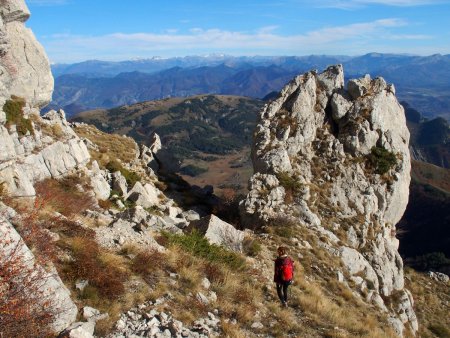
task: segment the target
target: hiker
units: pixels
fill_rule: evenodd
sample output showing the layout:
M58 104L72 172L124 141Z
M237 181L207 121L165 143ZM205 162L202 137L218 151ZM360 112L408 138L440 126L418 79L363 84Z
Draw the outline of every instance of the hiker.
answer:
M294 262L287 254L287 247L280 246L277 250L278 256L275 261L274 282L276 283L277 293L280 300L283 306L287 308L288 294L288 289L289 285L293 283Z

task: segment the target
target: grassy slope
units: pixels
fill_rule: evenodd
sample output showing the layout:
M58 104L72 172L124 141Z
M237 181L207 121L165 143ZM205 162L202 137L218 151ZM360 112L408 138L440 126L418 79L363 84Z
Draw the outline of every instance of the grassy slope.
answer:
M412 179L416 181L421 184L427 184L432 186L446 193L450 194L450 170L436 166L435 165L419 161L412 160Z
M450 313L450 285L430 279L426 274L417 272L410 268L406 268L405 273L405 283L407 288L412 292L415 304L415 309L419 322L419 335L423 338L429 338L433 337L450 338L450 316L447 315Z

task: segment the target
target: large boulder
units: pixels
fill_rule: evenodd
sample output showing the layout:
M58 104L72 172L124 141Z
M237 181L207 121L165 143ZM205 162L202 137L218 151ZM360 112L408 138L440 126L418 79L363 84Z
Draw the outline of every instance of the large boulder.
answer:
M151 207L155 205L159 204L159 198L160 194L162 194L160 190L153 185L148 183L143 186L141 182L136 182L132 189L128 193L128 195L124 198L133 202L137 205L147 208Z
M111 191L110 185L105 177L106 173L99 168L97 161L93 161L92 166L90 173L90 183L94 193L97 199L102 200L106 200L109 198Z
M117 192L122 196L126 196L128 192L128 185L126 179L121 173L120 171L117 171L113 173L112 177L113 189Z
M223 221L219 218L214 215L210 215L200 219L200 220L191 222L188 229L191 230L195 228L201 232L210 243L223 246L233 251L242 252L242 245L245 235L243 231L238 230L230 224Z

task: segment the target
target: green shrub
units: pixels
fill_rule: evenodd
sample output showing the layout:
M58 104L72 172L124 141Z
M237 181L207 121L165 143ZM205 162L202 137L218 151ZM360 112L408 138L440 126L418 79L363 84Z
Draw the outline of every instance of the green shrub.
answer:
M286 238L291 238L294 236L294 232L292 227L288 226L285 226L281 225L283 226L278 226L274 228L274 230L275 234L281 237Z
M17 133L21 136L25 135L29 132L34 135L34 131L31 120L24 118L23 113L23 109L25 105L25 101L23 99L16 97L11 97L11 100L7 100L4 105L3 110L6 115L6 126L16 125Z
M261 244L258 240L249 238L246 238L243 243L243 249L245 254L252 257L255 257L261 252L262 248Z
M160 216L162 217L163 216L163 212L155 205L152 206L147 208L144 208L144 210L145 210L150 214Z
M222 263L234 269L239 269L245 266L245 260L239 254L229 251L219 245L210 244L206 238L197 231L195 230L187 234L182 235L166 233L162 234L167 237L169 245L176 245L193 254L196 256L203 258L213 263Z
M141 180L140 176L136 173L129 170L125 168L116 160L112 160L106 164L106 169L110 171L112 173L119 171L125 178L127 182L128 186L133 187L135 183Z
M370 162L374 168L376 173L382 175L386 173L391 169L397 164L397 158L394 153L387 150L383 147L377 147L372 147L369 157Z

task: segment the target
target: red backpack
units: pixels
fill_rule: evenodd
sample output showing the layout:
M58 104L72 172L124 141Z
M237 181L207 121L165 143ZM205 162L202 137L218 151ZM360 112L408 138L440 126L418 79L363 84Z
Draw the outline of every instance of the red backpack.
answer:
M293 260L288 257L286 257L283 261L280 268L280 274L281 278L284 282L288 282L292 281L293 277L294 266L293 265Z

